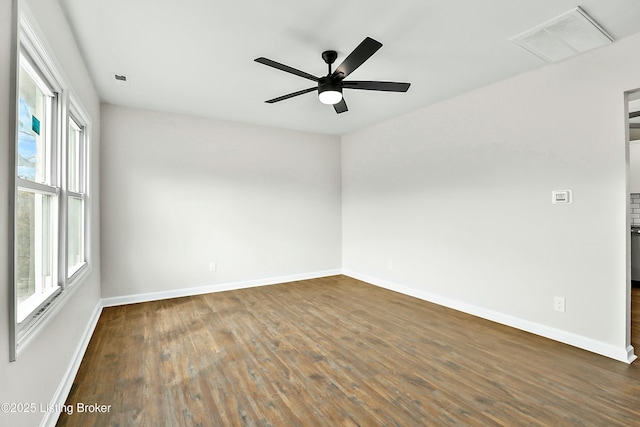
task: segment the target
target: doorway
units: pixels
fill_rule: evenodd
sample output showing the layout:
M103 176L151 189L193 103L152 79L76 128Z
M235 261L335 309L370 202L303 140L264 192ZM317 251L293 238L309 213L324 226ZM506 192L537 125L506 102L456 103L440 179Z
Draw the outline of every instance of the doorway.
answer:
M629 218L629 241L627 246L629 253L627 258L630 262L630 269L631 275L628 285L628 302L627 307L630 344L636 349L640 349L640 90L628 92L626 97L627 107L627 136L626 141L628 152L629 166L627 172L628 176Z

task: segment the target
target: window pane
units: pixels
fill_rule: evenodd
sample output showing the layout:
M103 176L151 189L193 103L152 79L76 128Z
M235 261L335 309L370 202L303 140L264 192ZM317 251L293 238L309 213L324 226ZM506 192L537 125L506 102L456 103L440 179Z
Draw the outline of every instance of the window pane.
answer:
M48 152L46 131L48 125L46 116L50 99L43 91L21 63L19 75L19 101L18 124L18 163L17 172L19 177L28 180L43 183L49 183L47 171L47 158Z
M81 179L82 174L81 171L81 154L82 128L71 118L69 118L68 147L68 190L79 193L82 192Z
M18 190L17 219L16 252L17 273L16 277L18 308L31 297L47 293L54 285L53 272L52 204L52 196L44 194Z
M67 227L68 233L67 262L68 278L85 262L84 251L84 202L82 198L69 197L68 202L68 223Z

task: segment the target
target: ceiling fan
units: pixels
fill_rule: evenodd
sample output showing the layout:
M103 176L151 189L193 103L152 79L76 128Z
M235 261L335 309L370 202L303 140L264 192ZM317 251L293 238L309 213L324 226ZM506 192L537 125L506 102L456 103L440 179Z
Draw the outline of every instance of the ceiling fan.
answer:
M410 83L406 83L379 81L344 81L346 77L360 66L382 47L381 43L367 36L346 58L332 73L331 67L337 57L337 52L332 50L324 51L321 56L328 66L328 74L323 77L318 77L266 58L262 57L255 59L255 61L274 68L311 80L317 82L317 86L295 92L265 101L267 103L274 103L317 90L320 102L333 106L337 114L349 111L342 95L343 89L351 89L396 92L405 92L409 89Z

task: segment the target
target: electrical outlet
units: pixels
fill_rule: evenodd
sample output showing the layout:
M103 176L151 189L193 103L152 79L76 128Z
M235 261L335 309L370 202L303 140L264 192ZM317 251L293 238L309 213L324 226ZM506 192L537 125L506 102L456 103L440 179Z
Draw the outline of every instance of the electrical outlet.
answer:
M566 308L565 303L565 298L563 297L554 297L554 310L560 312L564 313Z
M209 271L211 272L215 272L217 269L217 263L214 261L210 261L209 264Z
M393 270L393 262L392 260L388 260L388 263L387 264L388 270Z

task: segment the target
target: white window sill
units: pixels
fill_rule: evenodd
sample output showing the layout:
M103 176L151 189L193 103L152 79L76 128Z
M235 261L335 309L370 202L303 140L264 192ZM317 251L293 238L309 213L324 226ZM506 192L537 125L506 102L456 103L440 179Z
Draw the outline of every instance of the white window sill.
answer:
M55 293L60 290L60 286L56 286L49 289L42 293L32 295L24 301L18 306L17 315L17 322L20 324L27 318L43 303L50 297Z

